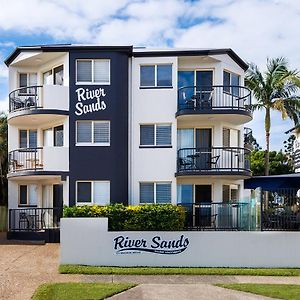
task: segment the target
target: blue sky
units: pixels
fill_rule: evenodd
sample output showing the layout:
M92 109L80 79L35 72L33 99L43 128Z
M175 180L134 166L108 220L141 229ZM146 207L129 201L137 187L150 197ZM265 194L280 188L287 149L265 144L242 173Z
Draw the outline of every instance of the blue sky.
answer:
M206 0L195 1L175 0L116 0L112 1L100 0L0 0L0 109L6 110L8 105L7 70L3 63L4 58L18 45L46 44L51 43L84 43L105 45L128 45L158 47L219 48L231 48L235 51L247 62L254 62L263 69L267 57L287 56L291 68L300 69L300 46L297 38L300 25L300 9L299 2L294 0L220 0L216 1ZM283 133L294 125L289 121L282 121L279 114L273 112L272 117L271 140L271 149L278 150L283 147L283 140L288 137ZM253 128L254 134L260 144L264 147L263 113L254 113L254 120L246 125Z

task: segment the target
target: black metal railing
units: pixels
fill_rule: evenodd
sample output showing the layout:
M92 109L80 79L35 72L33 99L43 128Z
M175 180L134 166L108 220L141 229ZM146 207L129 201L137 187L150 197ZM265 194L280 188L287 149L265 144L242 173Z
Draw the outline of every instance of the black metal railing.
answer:
M177 205L184 207L186 212L185 225L185 229L190 230L225 230L249 230L249 221L250 223L249 214L249 203L201 203L197 204L193 203L181 203Z
M42 231L46 229L56 229L60 227L60 219L63 215L63 207L51 208L37 208L27 208L9 209L9 231L14 232L35 232Z
M229 86L221 85L214 85L212 86L190 86L182 87L178 89L178 111L187 111L199 113L204 112L210 110L235 110L246 111L251 114L251 91L247 88L242 86L228 85Z
M8 158L9 168L9 172L14 172L28 170L34 171L43 169L43 156L42 158L43 148L41 147L37 147L35 148L23 148L14 150L9 152Z
M177 173L184 172L205 172L203 173L211 172L215 173L227 171L230 172L250 172L250 150L244 148L234 147L212 147L208 148L183 148L178 150L177 161Z
M253 137L252 129L247 127L244 127L244 146L248 149L252 149L252 145Z
M22 87L17 89L13 91L9 94L9 112L12 112L20 110L29 109L34 109L41 108L41 101L40 101L42 90L42 86L28 86L26 87Z
M262 230L267 231L300 231L300 204L299 188L282 188L271 191L265 191L262 193L263 199L261 224Z

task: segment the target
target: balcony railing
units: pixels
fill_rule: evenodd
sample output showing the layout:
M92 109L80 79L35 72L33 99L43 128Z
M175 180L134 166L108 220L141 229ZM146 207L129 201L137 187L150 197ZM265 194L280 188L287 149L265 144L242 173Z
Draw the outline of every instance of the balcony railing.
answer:
M227 112L238 111L246 113L251 115L251 93L249 89L245 87L241 86L237 86L231 85L227 86L221 85L216 85L212 86L192 86L182 87L178 89L178 110L177 114L182 114L186 113L188 114L207 113L216 110Z
M60 219L63 213L63 208L59 207L55 208L38 208L32 207L34 208L27 208L9 209L9 232L36 232L43 231L47 229L55 229L59 228L60 224Z
M221 174L225 172L226 174L235 173L246 173L246 175L251 175L250 166L250 150L244 148L234 147L212 147L208 148L183 148L178 150L177 163L177 175L190 173L193 174Z
M23 148L14 150L10 152L9 151L9 156L8 160L9 164L9 173L13 172L24 171L26 170L31 171L42 170L43 168L43 159L42 155L43 149L42 147L38 147L36 148Z
M185 224L185 228L188 230L249 230L250 226L249 209L249 203L201 203L197 204L193 203L182 203L177 205L184 206L186 213Z
M28 109L37 109L42 107L41 103L40 102L42 90L43 86L27 86L29 87L25 87L19 88L13 91L9 94L9 112L11 112Z

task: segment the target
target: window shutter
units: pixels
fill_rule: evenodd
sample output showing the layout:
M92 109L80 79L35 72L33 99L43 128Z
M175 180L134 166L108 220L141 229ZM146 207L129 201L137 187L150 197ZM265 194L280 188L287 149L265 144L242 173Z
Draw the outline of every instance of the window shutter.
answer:
M34 184L30 185L28 185L29 202L30 205L37 205L38 201L38 186Z
M29 130L29 148L36 148L37 146L37 131L35 130Z
M171 203L171 183L157 183L156 186L156 203Z
M171 145L171 125L157 125L156 128L156 145Z
M94 82L103 83L109 83L110 81L110 60L95 60L94 63Z
M92 61L90 60L78 60L77 63L77 82L92 82Z
M37 84L37 73L33 73L29 74L29 86L36 86Z
M46 147L51 147L53 145L52 138L52 129L50 128L51 129L47 129L43 131L43 145Z
M96 204L102 205L106 205L110 203L110 183L108 182L99 182L95 181L94 183L93 198L93 202Z
M80 143L91 143L92 141L92 122L85 122L78 121L77 124L77 142Z
M154 145L154 125L141 125L140 128L140 144L143 145Z
M154 183L140 183L140 203L154 203Z
M155 66L140 66L140 86L155 86Z
M223 128L223 147L230 147L230 129L226 128Z
M109 143L110 141L110 122L95 122L94 125L94 143Z
M27 130L21 130L20 129L19 134L20 148L27 148Z
M91 182L77 182L77 202L85 203L91 202Z

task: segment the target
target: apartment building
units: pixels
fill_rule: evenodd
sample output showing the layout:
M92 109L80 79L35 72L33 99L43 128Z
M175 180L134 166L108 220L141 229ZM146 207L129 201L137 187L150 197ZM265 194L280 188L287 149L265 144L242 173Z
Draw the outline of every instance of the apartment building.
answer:
M19 47L7 58L6 63L9 68L9 113L8 117L9 135L9 203L11 228L44 227L48 221L59 220L62 206L117 203L135 205L147 203L168 203L185 205L191 209L198 204L209 204L208 213L212 214L212 204L249 202L249 195L244 189L244 179L251 176L249 157L251 148L247 142L251 131L243 126L252 119L250 91L244 87L244 73L248 66L232 49L151 49L126 46L48 45ZM27 218L32 210L35 218Z

